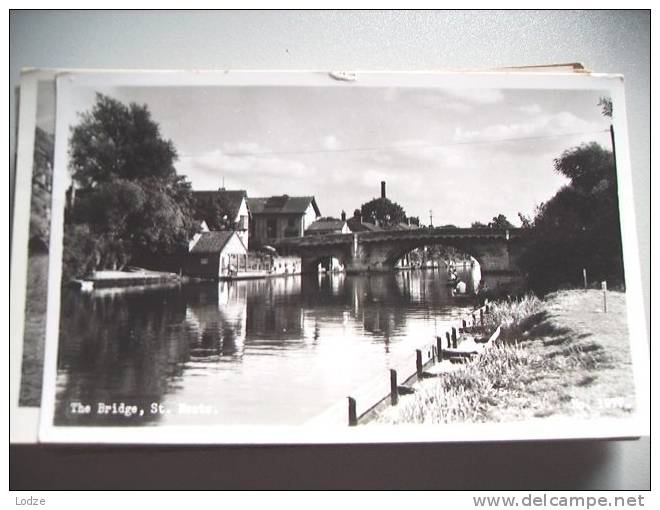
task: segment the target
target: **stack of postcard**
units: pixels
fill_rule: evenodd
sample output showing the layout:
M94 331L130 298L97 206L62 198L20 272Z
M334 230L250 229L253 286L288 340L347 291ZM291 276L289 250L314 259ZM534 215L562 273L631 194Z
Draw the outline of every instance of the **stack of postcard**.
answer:
M649 434L649 356L635 224L622 76L593 74L577 64L475 72L90 71L80 70L25 70L20 87L11 255L11 441L74 443L368 443L636 437Z

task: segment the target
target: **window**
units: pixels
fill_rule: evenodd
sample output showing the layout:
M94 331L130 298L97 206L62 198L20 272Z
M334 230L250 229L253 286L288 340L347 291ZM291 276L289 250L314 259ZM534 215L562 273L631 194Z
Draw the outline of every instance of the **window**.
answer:
M241 215L239 219L239 223L238 228L240 230L246 230L248 227L247 216L245 215Z
M296 217L289 217L287 220L287 225L284 231L285 237L296 237L300 236L299 225Z
M208 258L201 258L200 260L200 264L203 265L207 265L208 263Z
M267 228L266 237L269 238L276 238L277 234L277 228L276 219L270 217L267 221Z

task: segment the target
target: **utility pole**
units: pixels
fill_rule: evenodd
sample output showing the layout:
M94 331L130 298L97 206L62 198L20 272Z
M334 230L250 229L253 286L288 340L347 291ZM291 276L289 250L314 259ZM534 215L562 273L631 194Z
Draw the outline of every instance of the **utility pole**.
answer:
M433 227L433 211L431 210L429 210L430 218L430 227Z

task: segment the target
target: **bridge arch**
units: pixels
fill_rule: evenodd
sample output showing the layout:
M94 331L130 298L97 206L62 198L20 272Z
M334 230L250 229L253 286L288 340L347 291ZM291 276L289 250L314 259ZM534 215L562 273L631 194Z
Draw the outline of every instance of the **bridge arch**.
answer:
M483 258L481 252L473 247L468 247L456 242L449 242L445 240L418 240L420 241L408 242L400 246L393 245L387 252L384 257L384 262L388 268L394 268L399 260L406 255L420 248L429 247L434 247L438 246L446 248L453 248L458 252L473 258L481 267Z

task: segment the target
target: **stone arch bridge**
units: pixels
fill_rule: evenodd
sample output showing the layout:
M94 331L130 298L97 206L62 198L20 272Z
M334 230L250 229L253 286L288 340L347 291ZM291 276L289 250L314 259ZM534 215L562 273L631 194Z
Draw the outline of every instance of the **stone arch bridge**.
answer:
M302 258L302 272L316 272L319 261L330 256L338 259L349 273L388 271L393 269L397 261L405 254L416 248L434 245L451 246L475 258L479 263L483 272L518 274L521 272L518 263L524 242L521 229L465 228L422 228L411 230L399 230L318 236L284 239L273 245L280 254L298 255Z

